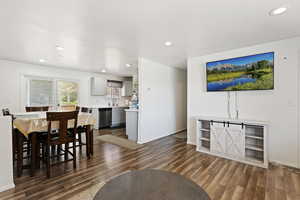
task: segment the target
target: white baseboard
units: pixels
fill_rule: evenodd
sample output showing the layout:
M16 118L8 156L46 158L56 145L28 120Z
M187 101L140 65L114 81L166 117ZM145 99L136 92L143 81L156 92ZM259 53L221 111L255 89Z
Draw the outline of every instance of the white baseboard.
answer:
M176 134L180 132L186 131L188 129L185 128L183 129L177 130L174 132L168 135Z
M138 144L143 144L157 140L171 135L181 132L187 130L186 128L182 128L184 129L180 129L172 132L164 136L161 136L147 140L143 141L137 141Z
M187 144L193 145L196 145L196 142L190 141L188 139Z
M269 160L269 164L270 163L275 166L292 167L290 168L293 168L300 169L298 166L288 164L277 161L271 160Z
M2 192L10 189L15 188L15 184L13 183L8 185L2 186L0 188L0 192Z

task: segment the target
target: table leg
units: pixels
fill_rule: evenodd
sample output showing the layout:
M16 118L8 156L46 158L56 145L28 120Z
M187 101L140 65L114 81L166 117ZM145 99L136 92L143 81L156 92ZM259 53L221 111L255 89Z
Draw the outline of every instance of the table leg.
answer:
M93 155L94 150L93 141L94 143L93 135L93 131L92 126L89 126L90 132L90 154Z
M32 145L31 150L31 166L29 167L31 167L30 171L31 169L30 174L32 176L34 176L35 171L36 167L37 150L36 148L38 146L36 145L37 143L37 133L34 132L30 134L31 144Z
M90 158L90 135L89 131L90 133L89 128L87 125L86 130L86 135L85 133L86 137L86 154L87 158Z

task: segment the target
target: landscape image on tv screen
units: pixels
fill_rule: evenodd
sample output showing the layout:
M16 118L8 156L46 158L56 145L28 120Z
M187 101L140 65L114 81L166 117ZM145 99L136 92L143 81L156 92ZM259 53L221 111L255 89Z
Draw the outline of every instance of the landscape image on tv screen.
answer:
M270 53L265 53L254 55L223 60L211 62L206 63L207 85L207 91L228 91L251 90L269 90L274 89L274 52L268 52Z

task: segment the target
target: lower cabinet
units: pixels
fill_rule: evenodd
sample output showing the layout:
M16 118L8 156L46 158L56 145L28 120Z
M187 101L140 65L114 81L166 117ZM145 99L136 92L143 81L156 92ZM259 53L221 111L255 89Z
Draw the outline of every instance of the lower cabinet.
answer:
M251 122L223 120L199 119L197 122L197 151L206 153L234 160L266 168L268 167L267 144L267 125L262 122Z
M126 122L125 116L126 116L125 112L125 108L113 108L112 111L112 119L111 126L113 127L124 126Z

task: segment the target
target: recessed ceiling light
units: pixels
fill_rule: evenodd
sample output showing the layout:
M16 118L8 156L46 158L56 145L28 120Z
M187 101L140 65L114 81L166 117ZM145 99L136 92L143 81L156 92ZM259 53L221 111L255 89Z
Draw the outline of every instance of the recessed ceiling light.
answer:
M39 59L39 62L43 63L47 61L44 59Z
M131 67L133 65L130 64L126 64L126 67Z
M60 51L64 50L64 48L62 46L56 45L56 49Z
M283 7L281 7L271 10L269 14L272 16L280 15L286 12L288 8L285 6Z
M167 40L164 44L166 45L164 46L172 46L172 42L168 41Z
M101 71L102 73L106 73L106 69L102 69Z

